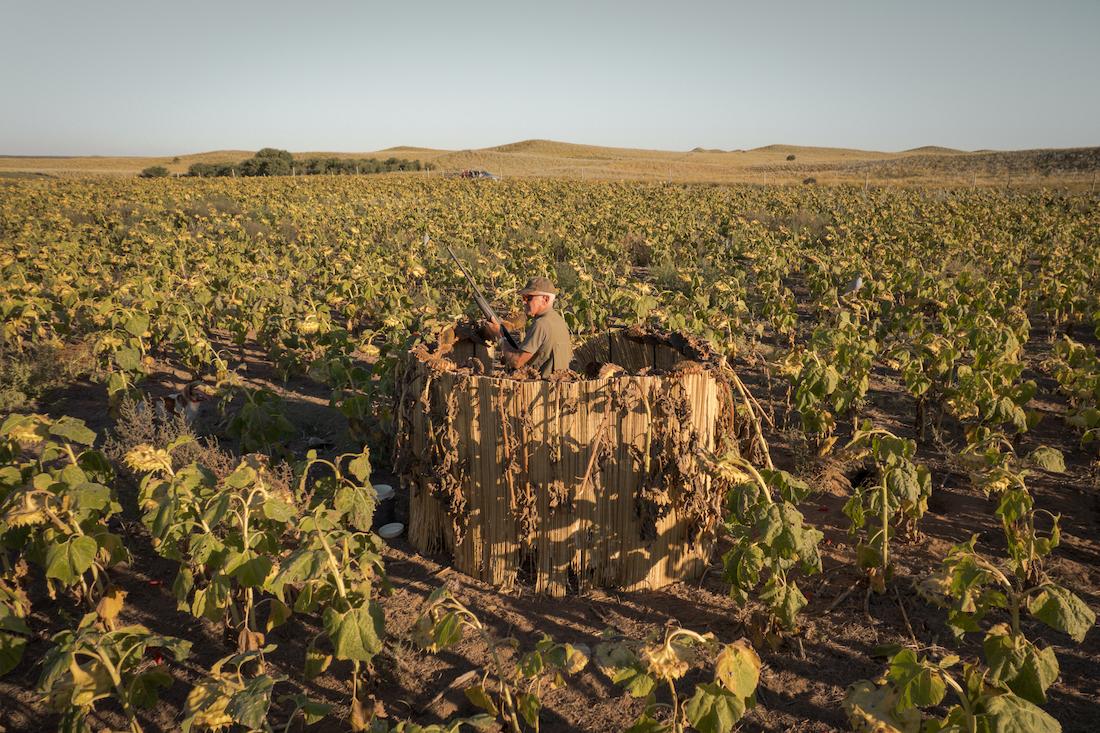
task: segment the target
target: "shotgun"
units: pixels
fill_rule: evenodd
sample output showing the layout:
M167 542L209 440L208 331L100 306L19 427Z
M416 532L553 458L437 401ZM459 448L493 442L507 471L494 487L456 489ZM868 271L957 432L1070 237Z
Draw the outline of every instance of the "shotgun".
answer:
M500 325L501 334L512 348L519 350L519 344L503 322L497 316L494 311L477 286L471 275L447 244L442 243L450 256L458 266L470 285L477 305L486 318ZM426 247L430 240L429 234L424 234L423 243Z

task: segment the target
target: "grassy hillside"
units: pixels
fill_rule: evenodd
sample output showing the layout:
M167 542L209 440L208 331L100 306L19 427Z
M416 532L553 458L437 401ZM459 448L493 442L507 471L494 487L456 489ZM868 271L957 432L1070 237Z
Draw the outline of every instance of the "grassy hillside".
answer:
M575 144L548 140L528 140L480 149L448 150L403 146L368 152L295 152L297 158L331 156L344 158L393 157L433 162L440 174L470 168L486 169L503 177L559 177L588 179L696 182L801 183L811 178L818 183L853 182L857 183L1070 186L1080 188L1093 186L1100 166L1100 148L967 152L929 145L898 152L888 152L775 144L748 150L693 149L688 151L665 151ZM131 176L152 165L162 165L174 173L184 173L192 163L236 162L251 156L251 151L223 150L171 157L42 157L0 156L0 176L32 174L58 176L116 175Z

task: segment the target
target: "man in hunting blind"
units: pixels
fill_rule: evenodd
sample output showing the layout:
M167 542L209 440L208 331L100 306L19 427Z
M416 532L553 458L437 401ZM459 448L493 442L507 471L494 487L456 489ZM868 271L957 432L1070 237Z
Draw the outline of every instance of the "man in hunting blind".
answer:
M500 339L502 361L511 369L530 367L539 371L544 378L555 372L567 370L573 357L568 327L563 318L553 307L558 291L550 280L544 277L536 277L529 280L527 284L519 293L523 300L528 322L525 337L516 350L506 340ZM484 330L495 339L501 338L501 326L498 320L484 322Z

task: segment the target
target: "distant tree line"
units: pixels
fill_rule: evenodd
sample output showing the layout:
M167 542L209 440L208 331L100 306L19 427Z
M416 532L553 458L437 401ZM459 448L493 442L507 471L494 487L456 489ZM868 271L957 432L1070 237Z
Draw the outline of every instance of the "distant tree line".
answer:
M289 152L272 148L264 148L248 159L236 164L196 163L189 166L188 175L198 177L306 175L318 175L322 174L343 175L370 174L397 171L418 171L435 169L431 163L422 164L419 160L410 160L393 157L382 159L371 158L363 159L316 158L295 160Z

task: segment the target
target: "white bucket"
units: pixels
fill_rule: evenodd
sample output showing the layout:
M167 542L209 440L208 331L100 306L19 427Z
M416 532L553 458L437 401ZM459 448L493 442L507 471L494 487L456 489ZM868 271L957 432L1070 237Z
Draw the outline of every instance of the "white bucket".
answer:
M386 524L379 528L378 533L383 539L392 539L401 535L404 531L404 524L399 522Z

